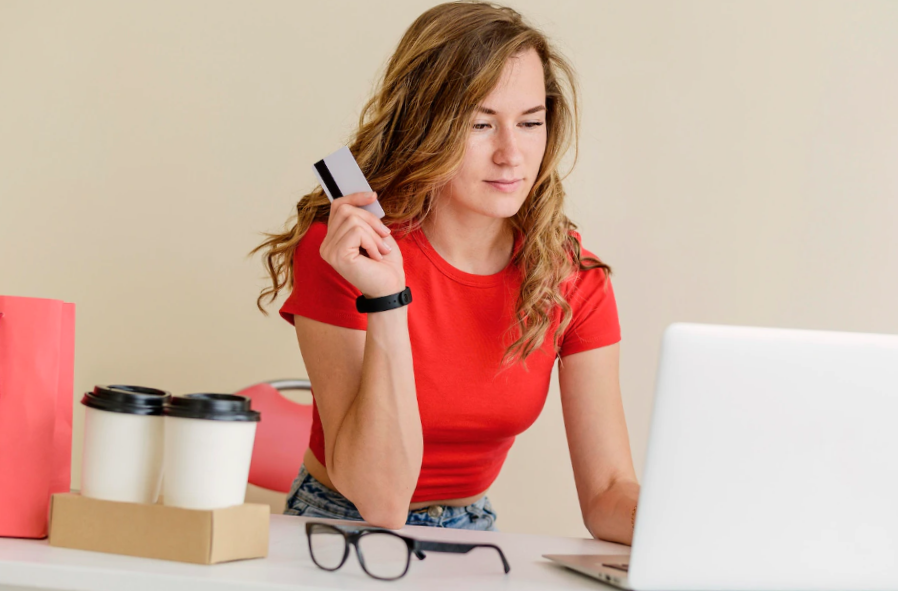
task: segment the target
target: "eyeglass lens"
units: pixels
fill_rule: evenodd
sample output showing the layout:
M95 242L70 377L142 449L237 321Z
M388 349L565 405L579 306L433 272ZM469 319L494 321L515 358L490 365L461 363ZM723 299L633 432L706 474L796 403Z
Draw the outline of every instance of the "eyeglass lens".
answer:
M392 579L400 577L407 571L410 556L407 543L400 537L385 533L372 532L361 536L358 540L359 557L366 571L374 577L385 579Z
M310 542L310 549L313 561L322 568L328 570L334 570L340 567L343 561L346 551L346 541L344 535L339 531L329 527L315 526L310 532L309 538Z

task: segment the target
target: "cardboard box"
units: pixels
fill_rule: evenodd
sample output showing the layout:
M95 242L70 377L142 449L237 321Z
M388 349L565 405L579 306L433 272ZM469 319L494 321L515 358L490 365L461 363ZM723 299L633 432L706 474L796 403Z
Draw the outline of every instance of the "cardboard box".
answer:
M51 504L49 544L53 546L201 564L209 564L242 559L266 557L268 552L270 510L268 505L248 504L213 510L194 510L155 505L97 500L70 493L52 495Z

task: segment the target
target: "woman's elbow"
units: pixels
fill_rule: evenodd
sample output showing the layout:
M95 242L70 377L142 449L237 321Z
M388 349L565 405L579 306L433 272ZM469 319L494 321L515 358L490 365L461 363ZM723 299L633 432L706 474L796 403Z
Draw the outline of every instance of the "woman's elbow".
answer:
M403 505L399 503L389 503L380 501L371 503L368 505L356 505L359 512L364 521L373 526L378 527L395 530L401 529L406 523L408 515L408 504Z

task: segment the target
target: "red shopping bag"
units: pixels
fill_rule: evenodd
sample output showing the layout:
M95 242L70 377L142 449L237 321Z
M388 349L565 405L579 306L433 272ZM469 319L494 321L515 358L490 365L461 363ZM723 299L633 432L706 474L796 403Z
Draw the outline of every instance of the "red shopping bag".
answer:
M70 491L74 365L74 304L48 299L0 296L0 536L37 538L46 537L48 524L50 494Z

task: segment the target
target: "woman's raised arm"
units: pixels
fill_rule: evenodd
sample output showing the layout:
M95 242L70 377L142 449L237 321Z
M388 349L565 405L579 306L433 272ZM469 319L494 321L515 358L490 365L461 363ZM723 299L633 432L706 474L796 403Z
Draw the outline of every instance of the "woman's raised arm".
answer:
M408 508L419 476L423 452L422 430L416 395L406 306L397 309L369 314L367 332L339 327L294 315L297 339L315 394L315 398L324 433L327 474L337 490L354 503L365 520L373 525L399 529L406 523ZM335 200L332 205L327 235L320 249L321 257L367 297L378 297L398 292L405 288L405 278L400 250L384 225L373 215L354 205L363 205L374 200L369 194L358 193ZM369 255L360 254L360 247Z

